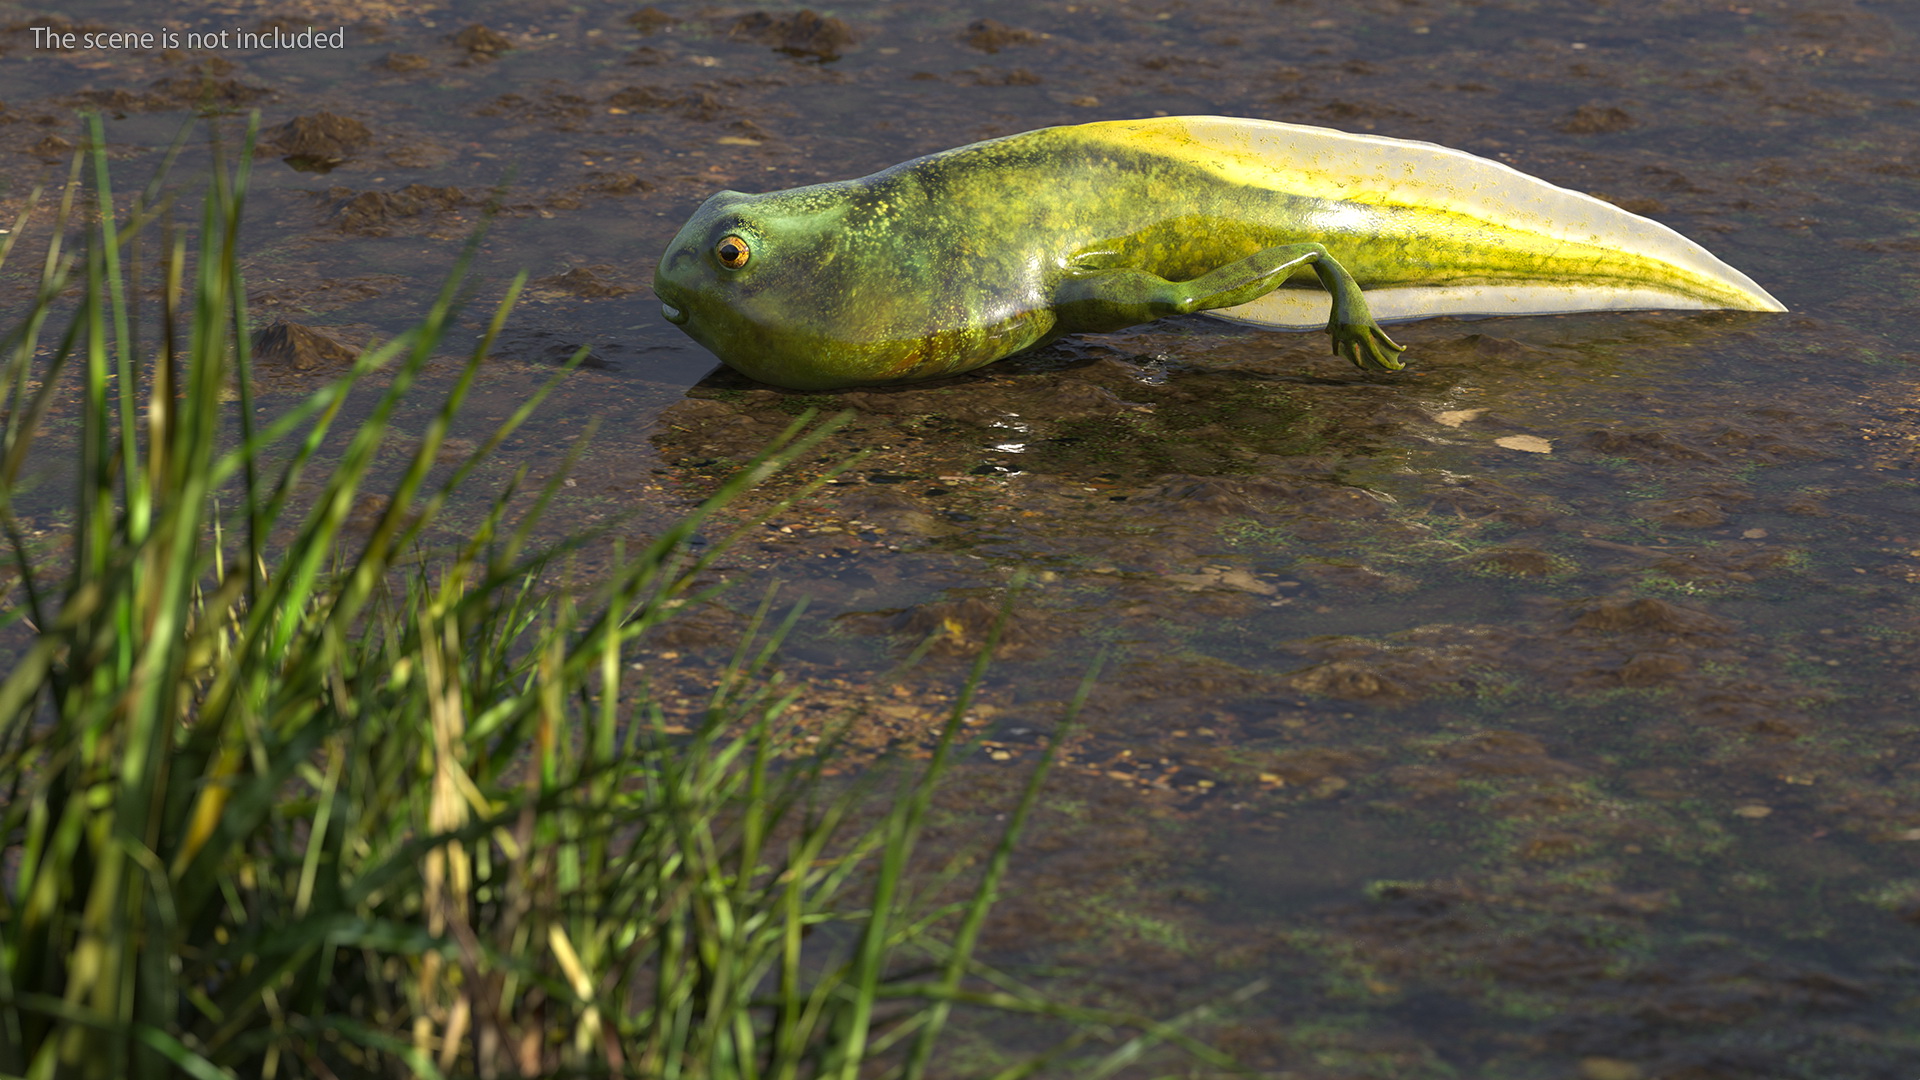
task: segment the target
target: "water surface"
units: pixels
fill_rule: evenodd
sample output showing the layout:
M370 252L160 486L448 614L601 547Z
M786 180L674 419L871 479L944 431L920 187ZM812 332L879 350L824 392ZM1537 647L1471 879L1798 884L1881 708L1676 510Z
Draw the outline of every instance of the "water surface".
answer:
M469 435L506 414L579 345L594 355L476 487L473 508L518 465L551 470L588 423L600 424L561 509L572 525L634 511L633 536L672 516L806 408L855 413L810 470L861 458L822 494L779 516L724 565L732 590L648 645L647 669L688 707L769 584L810 601L785 666L813 688L801 725L852 707L863 749L915 743L935 722L1017 575L1026 577L976 722L987 741L948 793L938 836L962 844L989 829L1095 653L1111 658L993 932L997 960L1067 994L1170 1015L1264 977L1273 987L1205 1030L1263 1075L1294 1077L1892 1078L1920 1073L1920 461L1920 59L1920 8L1869 2L1243 2L846 3L811 22L781 10L474 1L426 6L345 0L317 5L98 2L42 8L69 29L215 31L270 23L346 28L341 51L114 52L37 51L24 15L0 36L0 212L65 176L76 109L105 108L124 189L150 169L195 103L280 126L325 112L359 121L366 135L262 152L248 225L253 309L355 347L416 320L489 198L502 206L479 256L477 298L491 303L523 267L534 281L480 387ZM1431 140L1484 154L1671 224L1755 278L1793 309L1788 315L1640 313L1414 323L1394 329L1415 363L1404 376L1366 376L1327 354L1325 340L1191 319L1077 339L940 384L800 396L731 377L661 317L646 287L655 258L681 222L714 189L767 190L864 174L916 155L1037 126L1157 114L1239 114ZM309 352L261 364L274 405L341 370L343 360ZM940 635L930 659L895 684L883 679L913 639Z

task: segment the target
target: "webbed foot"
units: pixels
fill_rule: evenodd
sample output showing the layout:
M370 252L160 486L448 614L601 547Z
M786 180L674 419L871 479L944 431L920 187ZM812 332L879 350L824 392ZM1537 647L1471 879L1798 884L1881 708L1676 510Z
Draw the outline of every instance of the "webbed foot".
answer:
M1331 323L1328 328L1335 354L1344 357L1361 369L1390 372L1403 370L1405 366L1400 357L1406 350L1391 339L1381 327L1369 320L1363 323Z

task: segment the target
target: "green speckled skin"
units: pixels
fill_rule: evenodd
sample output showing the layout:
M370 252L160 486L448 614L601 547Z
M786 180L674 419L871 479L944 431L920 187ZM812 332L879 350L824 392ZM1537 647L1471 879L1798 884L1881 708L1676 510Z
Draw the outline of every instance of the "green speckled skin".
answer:
M1115 330L1168 315L1235 307L1280 288L1324 288L1333 299L1328 327L1338 352L1364 367L1394 371L1400 351L1376 325L1361 290L1571 280L1591 285L1676 277L1675 267L1598 245L1579 244L1428 205L1383 205L1280 190L1254 163L1185 137L1187 117L1043 129L930 155L864 178L759 195L723 192L711 197L680 230L659 263L654 284L668 317L733 368L767 383L807 390L933 378L964 372L1072 332ZM724 265L715 249L729 235L745 241L752 256L737 270ZM1762 306L1711 293L1708 283L1685 286L1708 298L1677 306Z

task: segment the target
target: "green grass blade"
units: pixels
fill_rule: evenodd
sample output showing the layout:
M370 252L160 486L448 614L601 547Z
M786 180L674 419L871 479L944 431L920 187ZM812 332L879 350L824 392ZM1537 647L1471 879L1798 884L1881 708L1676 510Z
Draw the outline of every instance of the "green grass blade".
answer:
M1097 660L1081 682L1061 722L1034 767L985 870L956 937L939 984L945 994L957 990L969 964L986 917L995 901L1015 846L1060 747L1072 735L1082 708L1096 684L1105 658ZM921 1080L930 1062L937 1040L947 1020L951 1006L948 1000L934 1002L928 1020L914 1046L905 1071L906 1080Z

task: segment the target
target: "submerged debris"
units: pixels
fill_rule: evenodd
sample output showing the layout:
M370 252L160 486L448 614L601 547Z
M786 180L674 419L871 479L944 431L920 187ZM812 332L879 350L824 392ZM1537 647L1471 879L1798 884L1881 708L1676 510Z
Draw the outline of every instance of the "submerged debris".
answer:
M254 334L251 344L254 361L259 364L280 366L299 372L339 369L350 365L357 359L359 352L310 327L285 321L274 321Z
M470 59L481 60L493 59L503 52L513 50L516 46L512 39L477 22L446 38L456 46L467 51Z
M299 116L263 133L262 142L279 150L291 166L303 170L324 171L347 161L372 139L372 132L358 120L324 111L308 116Z
M610 280L615 273L614 267L602 264L593 266L575 266L561 273L538 279L533 283L536 287L583 298L603 298L624 296L639 291L635 287L616 283Z
M1609 134L1625 131L1638 126L1639 121L1623 109L1613 106L1583 105L1561 120L1559 128L1563 133L1578 135Z
M962 42L972 48L991 54L1010 46L1034 44L1044 36L1033 31L1006 25L990 18L982 18L970 23L961 36Z
M846 48L857 40L857 35L847 23L837 18L822 16L810 9L802 9L790 15L776 15L766 12L755 12L738 18L728 30L729 35L746 37L761 41L778 51L797 56L811 57L823 62L837 59Z
M455 187L439 187L417 184L410 184L394 192L374 191L355 192L345 188L332 188L324 196L335 201L330 219L339 232L373 236L387 235L399 220L452 209L471 201L468 195Z

